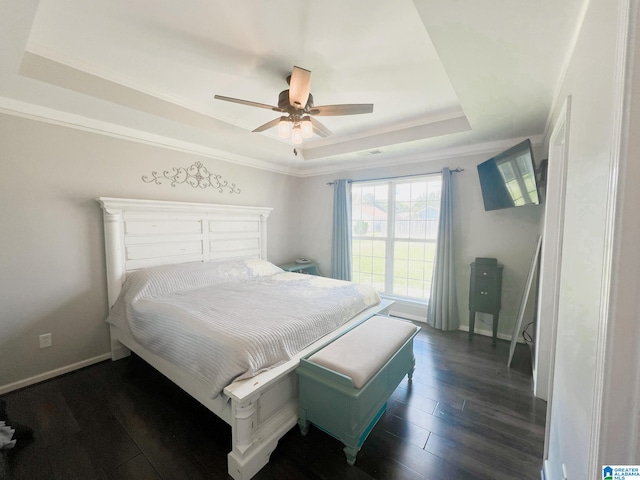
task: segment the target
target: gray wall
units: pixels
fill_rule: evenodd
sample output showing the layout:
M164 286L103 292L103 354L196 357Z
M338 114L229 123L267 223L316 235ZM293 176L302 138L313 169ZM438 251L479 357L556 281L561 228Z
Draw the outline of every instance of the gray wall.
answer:
M445 167L453 168L460 167L466 170L453 175L454 205L454 241L458 303L461 325L468 328L468 300L470 264L476 257L496 257L504 266L502 308L500 315L499 334L504 338L511 339L538 234L540 233L542 206L528 206L488 212L484 210L476 166L497 152L479 155L391 167L341 172L337 174L302 179L302 188L299 194L302 205L299 231L301 253L318 261L321 271L326 274L330 273L333 189L325 184L337 178L349 178L353 180L438 171ZM490 334L492 319L490 315L478 314L475 331L483 330ZM533 319L533 312L528 310L523 326ZM412 315L426 315L424 307L420 312L408 310ZM541 155L536 149L536 161L540 161Z
M269 259L278 263L289 259L295 243L292 227L290 205L296 182L295 178L129 141L7 115L0 115L1 168L0 173L0 388L107 353L109 349L108 327L104 322L107 310L102 211L94 199L100 196L189 201L274 207L269 222L268 245ZM171 187L167 181L163 185L147 184L141 180L142 175L192 164L200 160L212 171L243 190L237 195L179 185ZM39 350L38 335L51 332L54 346Z

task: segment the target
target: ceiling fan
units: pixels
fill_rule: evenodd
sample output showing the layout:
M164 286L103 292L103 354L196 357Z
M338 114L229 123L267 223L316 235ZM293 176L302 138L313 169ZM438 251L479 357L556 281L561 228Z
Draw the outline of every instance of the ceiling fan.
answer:
M261 132L278 125L278 135L282 138L288 138L290 134L294 144L300 144L304 138L310 138L314 132L323 138L333 134L328 128L312 116L338 116L371 113L373 109L373 104L346 104L315 106L313 102L313 96L310 92L311 71L294 66L292 72L286 79L290 88L279 93L278 106L274 106L225 96L215 95L215 99L267 109L287 114L266 123L256 128L252 132Z

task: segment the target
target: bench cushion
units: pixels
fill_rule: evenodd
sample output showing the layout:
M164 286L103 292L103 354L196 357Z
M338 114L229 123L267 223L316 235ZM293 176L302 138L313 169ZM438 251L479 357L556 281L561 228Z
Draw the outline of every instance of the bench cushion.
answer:
M416 331L418 327L408 322L381 316L374 316L343 335L310 357L309 361L345 375L351 378L355 387L359 389L363 387Z

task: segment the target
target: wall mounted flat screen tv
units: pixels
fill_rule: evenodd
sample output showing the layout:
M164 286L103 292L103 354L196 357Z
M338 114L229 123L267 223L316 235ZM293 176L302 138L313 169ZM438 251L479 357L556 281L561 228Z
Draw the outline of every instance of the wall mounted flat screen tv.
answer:
M477 166L485 210L487 211L527 205L540 204L540 197L537 186L531 142L528 139L522 142Z

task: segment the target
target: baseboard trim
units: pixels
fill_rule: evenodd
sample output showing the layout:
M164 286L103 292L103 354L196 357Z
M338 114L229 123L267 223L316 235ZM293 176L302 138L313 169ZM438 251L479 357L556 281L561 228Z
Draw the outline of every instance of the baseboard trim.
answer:
M76 363L55 369L32 377L8 384L0 386L0 395L33 385L65 374L103 361L111 359L111 353L106 353ZM475 329L475 334L488 336L492 336L492 332L487 330ZM508 335L498 333L498 338L506 340L512 340ZM469 330L468 326L460 326L459 330L465 331ZM518 337L518 343L525 343L523 337Z
M426 323L426 318L424 317L410 314L394 310L389 310L389 315L394 317L401 318L418 322L425 323Z
M492 337L493 334L492 331L483 329L478 329L477 326L474 330L474 334L480 334L480 335ZM510 341L512 337L510 335L502 333L498 333L497 338ZM467 332L469 331L469 326L465 325L461 325L458 329L459 330ZM517 338L517 343L525 344L524 338L521 336Z
M390 310L388 315L427 324L426 318L397 311ZM475 334L492 337L493 334L491 330L487 330L483 329L475 328L474 331ZM498 333L497 336L500 339L511 341L512 337L507 334L502 333ZM460 325L458 330L467 332L469 331L469 327L465 325ZM526 344L523 337L519 336L516 343Z
M111 359L111 353L107 353L94 357L69 365L52 370L29 378L5 385L0 386L0 395L36 384L41 382L85 367L107 360Z

